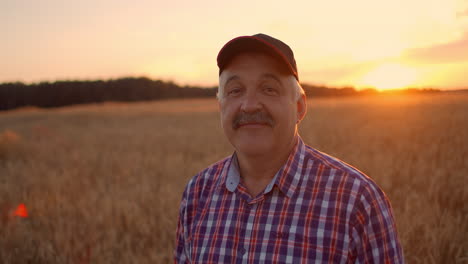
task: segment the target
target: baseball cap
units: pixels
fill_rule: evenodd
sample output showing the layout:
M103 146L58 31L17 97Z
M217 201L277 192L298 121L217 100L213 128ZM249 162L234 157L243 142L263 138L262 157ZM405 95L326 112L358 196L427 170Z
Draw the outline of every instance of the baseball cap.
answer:
M250 36L243 36L237 37L231 40L224 45L219 52L217 58L217 64L219 68L219 74L221 74L224 69L235 56L244 52L259 52L268 54L279 61L297 80L299 80L296 63L292 49L282 41L265 34L260 33Z

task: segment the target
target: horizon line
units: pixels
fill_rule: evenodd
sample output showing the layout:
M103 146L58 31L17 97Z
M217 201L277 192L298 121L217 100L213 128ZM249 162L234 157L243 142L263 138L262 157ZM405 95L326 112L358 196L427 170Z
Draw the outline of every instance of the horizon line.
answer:
M11 84L18 84L20 83L28 86L32 85L36 85L44 83L69 82L81 82L112 81L124 79L147 79L153 81L160 81L168 83L172 83L180 87L206 88L206 89L218 87L218 84L204 85L197 84L181 83L169 78L168 79L162 78L154 78L143 75L123 75L119 77L95 78L88 78L84 77L72 78L58 78L54 80L25 81L18 80L10 81L0 81L0 85ZM321 83L303 82L299 82L302 85L332 89L340 89L351 88L357 91L371 90L375 90L379 92L405 90L409 90L413 89L418 90L428 90L451 91L468 90L468 85L457 87L425 86L409 86L398 88L386 88L388 89L370 86L361 86L349 84L341 85L330 85Z

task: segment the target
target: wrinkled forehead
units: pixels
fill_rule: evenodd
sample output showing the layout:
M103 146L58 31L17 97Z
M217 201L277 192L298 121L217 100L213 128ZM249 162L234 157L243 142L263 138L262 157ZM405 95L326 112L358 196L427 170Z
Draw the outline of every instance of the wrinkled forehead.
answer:
M269 74L276 75L279 77L286 77L290 75L293 76L290 72L288 68L284 66L284 63L280 62L275 58L266 53L258 52L244 52L232 57L219 76L219 84L223 85L226 79L230 78L238 73L239 69L243 69L244 66L250 65L254 62L259 62L253 64L258 69L254 69L265 74Z

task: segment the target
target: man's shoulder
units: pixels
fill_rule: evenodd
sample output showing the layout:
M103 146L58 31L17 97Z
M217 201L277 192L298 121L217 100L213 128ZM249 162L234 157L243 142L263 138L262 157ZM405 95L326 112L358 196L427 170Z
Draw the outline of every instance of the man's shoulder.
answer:
M204 189L209 186L215 185L220 183L223 174L226 170L229 165L231 160L231 156L229 156L216 162L210 165L193 176L189 181L186 188L187 190L192 189L197 189L199 190Z
M313 166L328 175L337 176L339 177L334 177L334 181L345 188L350 188L360 193L364 192L367 193L383 193L381 189L372 178L371 178L363 172L351 165L335 157L318 150L310 146L306 145L305 147L304 166Z

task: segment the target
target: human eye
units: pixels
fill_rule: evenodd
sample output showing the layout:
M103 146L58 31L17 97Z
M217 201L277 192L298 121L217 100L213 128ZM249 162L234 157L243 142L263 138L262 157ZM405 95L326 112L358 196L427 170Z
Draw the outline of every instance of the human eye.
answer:
M275 96L273 95L278 95L279 93L277 88L271 85L264 85L262 89L265 94L268 95Z
M240 94L242 90L241 87L237 86L233 86L235 87L230 87L227 91L227 96L236 96Z

